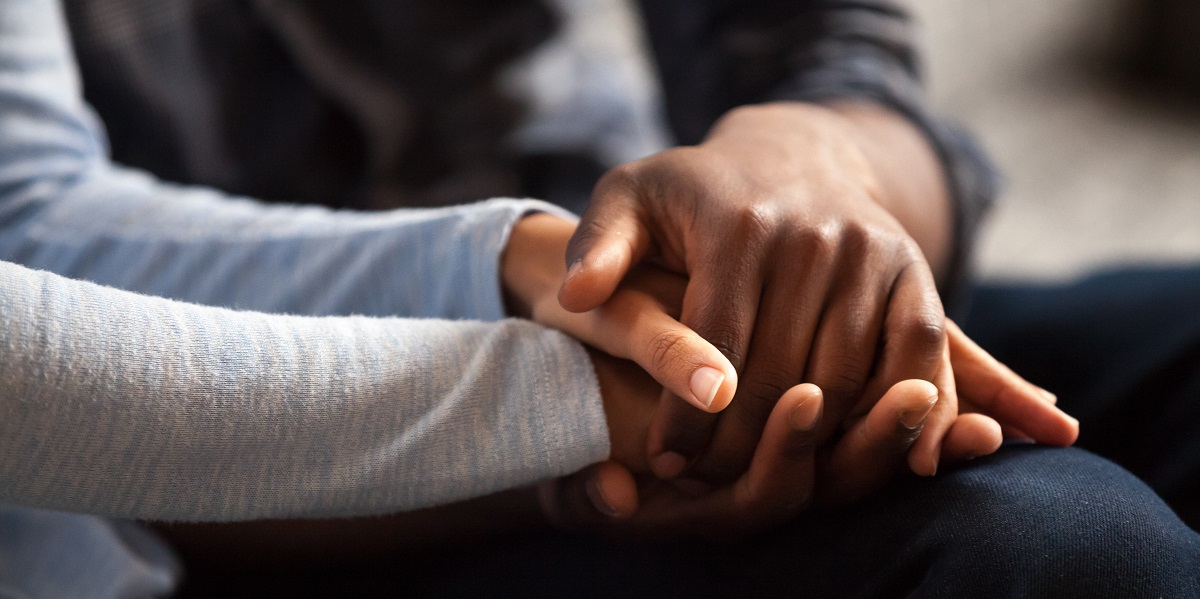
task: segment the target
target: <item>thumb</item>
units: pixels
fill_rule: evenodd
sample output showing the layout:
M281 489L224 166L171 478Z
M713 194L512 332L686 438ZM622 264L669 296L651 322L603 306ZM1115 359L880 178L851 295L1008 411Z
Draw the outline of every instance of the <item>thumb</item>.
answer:
M544 483L539 487L538 494L539 505L546 518L557 528L570 531L594 529L606 523L627 520L638 510L637 486L632 474L623 466L613 461L606 461L588 467L576 473Z
M725 355L697 333L674 318L655 297L641 290L623 289L601 308L583 315L572 315L560 322L554 314L545 319L546 323L572 333L611 356L631 360L665 388L705 412L719 412L729 405L736 391L738 376L736 370ZM634 278L644 273L635 271Z
M575 232L569 241L566 252L567 273L557 298L564 309L574 312L584 312L595 308L609 299L630 268L645 256L651 244L649 232L641 220L631 176L613 176L620 170L614 170L604 177L598 185L589 208L585 211Z

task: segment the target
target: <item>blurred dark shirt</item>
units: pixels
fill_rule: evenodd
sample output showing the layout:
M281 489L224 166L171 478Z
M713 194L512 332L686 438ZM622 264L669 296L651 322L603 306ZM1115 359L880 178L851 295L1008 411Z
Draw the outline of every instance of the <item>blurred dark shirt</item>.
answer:
M203 184L254 197L367 209L458 203L496 196L534 196L581 210L591 185L608 165L590 152L524 152L510 141L527 108L496 83L501 71L554 37L563 25L554 3L535 0L340 0L76 0L66 4L87 97L108 127L114 159L174 181ZM637 3L662 89L667 124L679 144L697 143L720 114L740 104L783 99L814 101L859 98L886 104L911 119L930 139L943 163L957 210L955 279L962 273L978 221L995 196L995 173L967 136L927 113L919 81L912 20L900 3L884 0L642 0Z

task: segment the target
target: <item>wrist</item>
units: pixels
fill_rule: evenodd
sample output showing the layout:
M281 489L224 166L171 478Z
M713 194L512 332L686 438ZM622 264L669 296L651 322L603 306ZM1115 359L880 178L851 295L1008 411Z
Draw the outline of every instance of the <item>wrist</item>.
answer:
M557 291L565 274L565 247L576 225L564 219L547 213L533 213L515 222L500 260L501 283L508 315L523 318L532 318L538 305L548 301L556 301Z
M586 350L595 370L610 438L610 459L624 466L633 472L646 472L649 468L646 455L647 435L661 388L649 375L634 363L616 358L585 345Z
M864 137L851 120L836 107L804 102L773 102L769 103L739 106L727 112L716 122L704 143L739 144L771 152L778 166L819 164L827 172L833 172L829 167L836 167L837 177L863 190L878 204L886 206L888 202L869 154L864 148ZM803 172L810 177L812 172Z

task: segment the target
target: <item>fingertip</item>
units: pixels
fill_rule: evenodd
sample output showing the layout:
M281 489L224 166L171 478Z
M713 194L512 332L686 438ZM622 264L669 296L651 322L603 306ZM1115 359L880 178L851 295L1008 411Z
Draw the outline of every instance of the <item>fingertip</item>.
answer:
M1001 446L1004 440L1003 427L994 419L983 414L972 413L959 416L949 430L945 438L941 460L946 463L956 464L995 453Z
M1003 428L996 420L986 415L974 413L960 415L947 433L945 445L954 449L948 451L944 458L952 461L964 461L991 454L999 449L1004 439Z
M937 401L939 394L938 388L931 382L921 379L908 379L896 383L891 389L896 392L909 394L914 397L918 397L923 398L926 402L931 404Z
M1059 446L1066 447L1074 444L1078 439L1080 432L1080 424L1078 420L1064 413L1063 416L1064 423L1062 435L1054 444Z
M1080 432L1080 424L1078 420L1054 408L1055 415L1048 419L1022 427L1037 442L1046 445L1064 447L1073 445L1078 439Z
M669 480L678 477L686 467L687 463L687 459L682 455L676 452L671 451L667 451L654 456L650 461L651 471L659 478L663 480Z
M688 394L684 396L691 403L703 411L710 412L719 410L719 406L714 408L713 403L725 382L726 376L723 372L710 366L701 366L693 371L690 377Z
M724 410L731 404L736 393L738 381L737 373L727 361L719 368L705 367L720 373L720 380L711 396L711 400L706 407L703 407L704 411L711 413L716 413Z
M617 520L627 519L635 514L638 508L638 500L636 482L630 472L625 468L615 463L607 462L599 466L586 484L587 495L593 506L606 517Z
M792 429L797 432L805 432L813 430L819 421L823 410L823 395L819 387L810 383L805 383L791 387L780 399L778 403L788 411L788 419Z
M823 392L817 385L810 383L802 383L793 386L786 391L779 401L795 401L799 402L806 401L809 397L816 396L823 398Z
M634 260L633 251L628 242L620 238L615 239L605 236L597 239L576 258L571 261L558 294L559 303L564 309L574 312L583 312L594 309L609 299L623 278L628 272Z
M1042 399L1051 405L1057 405L1057 395L1039 386L1031 384L1041 399Z
M940 447L931 448L925 452L916 445L910 450L907 460L911 471L915 474L922 477L931 477L936 475L939 459Z
M981 417L986 419L985 424L988 430L987 435L988 442L982 443L984 452L972 457L979 457L983 455L989 455L999 450L1003 443L1004 439L1002 429L998 422L991 418Z
M578 313L587 312L603 304L611 295L616 287L616 283L609 284L595 273L584 268L581 262L577 261L571 267L575 272L568 271L568 275L560 287L558 294L559 304L567 311Z

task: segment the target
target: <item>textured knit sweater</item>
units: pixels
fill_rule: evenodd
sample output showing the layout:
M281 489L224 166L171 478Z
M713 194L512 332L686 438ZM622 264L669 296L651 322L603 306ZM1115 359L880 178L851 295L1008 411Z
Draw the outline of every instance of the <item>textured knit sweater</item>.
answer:
M270 517L361 515L407 510L472 497L568 473L608 456L607 431L594 372L581 346L565 335L503 315L497 260L513 222L530 211L555 209L534 200L494 200L472 206L366 214L263 204L208 189L177 186L110 163L101 126L83 101L59 5L51 0L0 0L0 502L130 518L223 521Z

